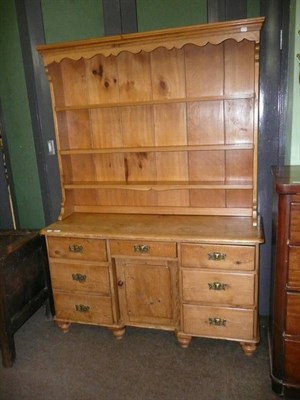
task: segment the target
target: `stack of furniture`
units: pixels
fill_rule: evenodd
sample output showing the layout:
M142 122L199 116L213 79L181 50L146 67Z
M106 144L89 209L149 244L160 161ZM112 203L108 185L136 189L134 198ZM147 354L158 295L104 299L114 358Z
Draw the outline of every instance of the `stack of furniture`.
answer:
M273 169L275 186L274 195L274 260L273 283L273 293L271 313L270 336L271 374L273 390L277 393L293 399L300 398L300 166L286 166Z
M38 46L50 81L62 190L61 214L57 222L43 230L47 243L57 322L65 332L73 322L108 326L117 338L122 338L126 325L163 329L175 331L179 342L186 348L193 336L228 339L240 342L246 354L252 354L259 340L258 304L259 246L263 241L262 225L257 210L257 157L258 123L259 41L263 18L252 19L117 36L67 43Z

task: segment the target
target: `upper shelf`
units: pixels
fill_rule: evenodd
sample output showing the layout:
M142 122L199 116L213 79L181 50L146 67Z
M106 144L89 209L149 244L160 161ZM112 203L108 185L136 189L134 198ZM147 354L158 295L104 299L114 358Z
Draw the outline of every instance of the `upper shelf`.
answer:
M54 62L58 63L65 58L69 58L75 60L82 58L91 58L96 55L101 54L106 57L112 55L116 56L123 51L127 51L133 53L138 53L142 51L150 52L159 47L164 47L168 49L177 48L179 49L188 43L199 46L203 46L209 43L214 44L218 44L227 39L233 39L237 41L248 40L258 43L260 38L260 31L264 20L263 16L258 18L244 19L233 21L205 24L173 29L166 29L140 33L119 35L73 42L52 44L53 45L41 45L36 48L42 55L44 60L44 64L48 65Z

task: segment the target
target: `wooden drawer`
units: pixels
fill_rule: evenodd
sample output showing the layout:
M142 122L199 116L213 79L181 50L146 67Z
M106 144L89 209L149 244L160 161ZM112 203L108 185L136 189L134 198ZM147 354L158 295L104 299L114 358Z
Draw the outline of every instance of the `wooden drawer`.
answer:
M109 271L108 266L104 266L86 262L83 264L70 260L69 262L63 261L59 260L51 260L50 265L52 287L55 291L57 289L69 291L90 292L94 292L99 294L108 296L111 294L110 289Z
M299 366L300 354L300 341L286 340L285 341L285 360L284 360L286 375L286 381L287 383L297 385L299 388L300 376L300 370Z
M299 263L300 257L300 247L292 246L290 247L289 248L289 257L288 278L288 286L294 287L300 289L300 261Z
M296 202L295 203L291 203L291 208L290 213L291 211L290 220L290 242L293 243L300 243L300 203Z
M48 237L47 239L49 256L55 258L61 258L89 260L102 261L106 261L107 259L106 249L105 245L105 241L100 239L92 239L72 237Z
M172 242L160 242L137 240L110 240L110 244L111 254L114 256L147 256L151 257L172 258L176 258L177 254L176 247L176 243Z
M92 296L54 292L54 299L56 315L56 319L65 321L98 324L112 324L113 320L111 298L103 296Z
M244 270L255 270L255 247L249 246L235 246L213 245L189 244L181 244L181 265L187 267L195 267L217 269Z
M182 291L183 301L192 302L207 302L217 304L242 305L254 305L255 300L254 296L255 292L255 275L250 273L238 273L234 274L223 272L212 272L202 271L195 269L182 269Z
M195 305L185 305L183 307L183 329L184 333L194 336L203 336L241 340L253 340L254 336L254 310L233 308L217 307L210 307Z
M300 335L300 292L298 293L287 293L287 305L286 326L286 332L287 334L296 335Z

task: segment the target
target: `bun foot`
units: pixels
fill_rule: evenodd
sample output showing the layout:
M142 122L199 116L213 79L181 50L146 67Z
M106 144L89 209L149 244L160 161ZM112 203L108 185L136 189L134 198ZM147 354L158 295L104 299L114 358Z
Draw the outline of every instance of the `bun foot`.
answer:
M111 331L113 335L117 340L121 340L123 337L125 333L125 327L121 327L123 328L110 328Z
M182 348L188 348L189 345L192 339L192 336L183 335L178 333L177 334L177 339L180 344Z
M252 356L255 350L256 350L257 344L255 343L249 343L241 342L240 344L245 354L245 355L250 356Z
M68 322L64 322L56 321L57 326L61 329L63 333L68 333L71 325L72 324Z

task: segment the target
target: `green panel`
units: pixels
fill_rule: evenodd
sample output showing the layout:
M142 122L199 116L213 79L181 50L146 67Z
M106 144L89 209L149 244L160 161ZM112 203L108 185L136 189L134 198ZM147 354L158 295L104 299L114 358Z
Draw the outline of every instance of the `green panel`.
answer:
M41 0L42 11L44 24L45 38L46 43L70 41L85 39L89 38L100 37L104 35L104 30L103 13L102 0Z
M36 157L27 94L19 37L15 5L15 1L0 0L0 77L0 93L3 110L3 115L11 163L17 205L20 221L20 227L34 229L44 226L44 217Z
M250 18L259 17L260 15L260 0L248 0L247 3L247 17Z
M290 37L291 41L289 62L290 66L290 85L294 88L291 92L291 98L289 98L291 113L291 122L290 149L286 152L291 154L290 155L289 163L293 165L300 165L300 90L300 64L297 56L300 50L300 36L299 32L300 22L300 4L299 0L292 0L290 13L291 17L291 28Z
M138 25L138 31L144 31L175 27L206 23L207 23L207 0L136 0Z

